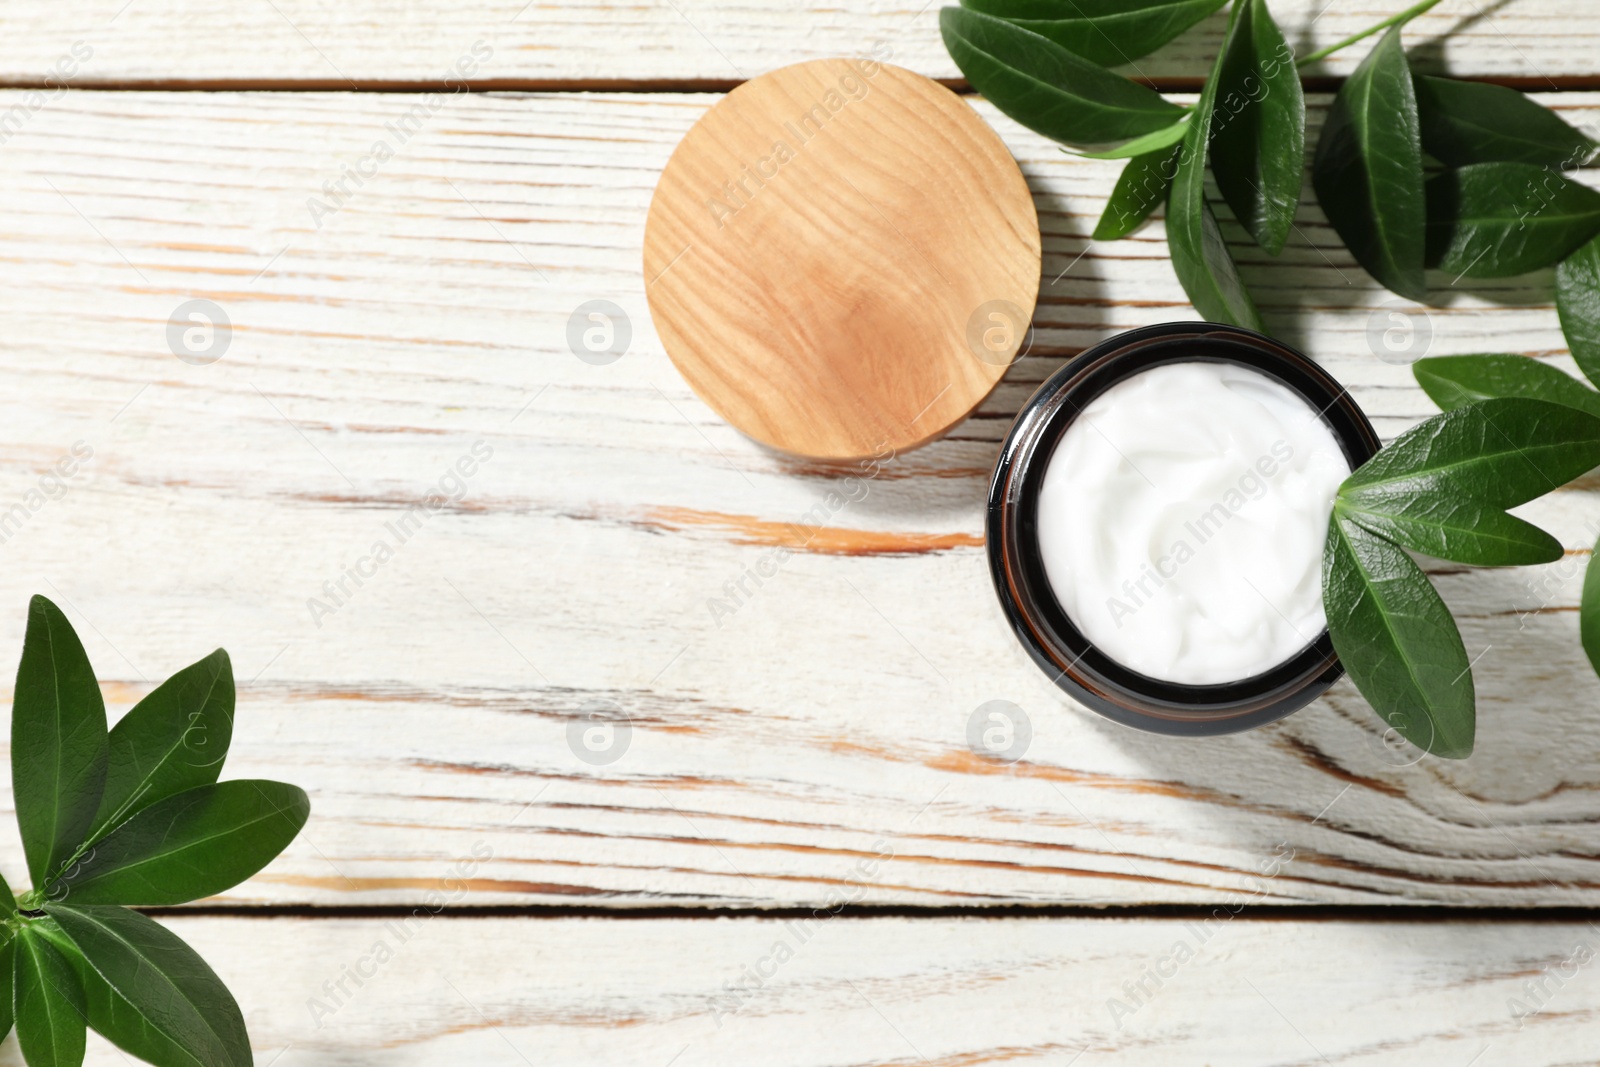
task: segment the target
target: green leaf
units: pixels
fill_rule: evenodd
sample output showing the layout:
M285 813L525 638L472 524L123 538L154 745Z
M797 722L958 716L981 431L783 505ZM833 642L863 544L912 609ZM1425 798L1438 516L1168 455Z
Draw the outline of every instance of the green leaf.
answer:
M1335 502L1338 513L1408 548L1440 558L1476 565L1506 565L1545 562L1561 557L1561 546L1554 538L1503 511L1552 490L1600 464L1600 419L1582 411L1543 400L1516 397L1485 400L1435 416L1398 438L1345 481Z
M47 938L72 965L84 989L89 1027L129 1053L159 1067L208 1067L205 1063L155 1029L101 978L54 918L46 916L30 922L30 928Z
M1384 286L1401 295L1421 302L1426 296L1424 269L1427 219L1417 105L1398 25L1387 33L1341 88L1328 113L1313 161L1313 184L1325 215L1361 266Z
M1211 120L1211 167L1219 189L1237 218L1262 248L1274 256L1280 254L1292 227L1304 177L1305 117L1303 94L1293 54L1262 0L1238 0L1235 21L1224 49Z
M64 933L54 919L46 915L28 919L27 928L33 935L41 937L55 947L75 968L81 960L81 954L74 943Z
M1188 113L1168 127L1140 137L1108 150L1079 152L1075 153L1083 158L1094 159L1121 159L1137 157L1176 144L1186 136L1188 127Z
M231 740L236 689L227 652L220 649L173 675L142 700L109 731L109 760L104 793L87 839L92 841L107 829L142 808L184 790L216 782Z
M1481 163L1440 174L1427 183L1429 264L1463 277L1508 277L1554 265L1600 233L1600 194L1545 168L1525 163Z
M0 945L0 1040L9 1034L14 1024L14 997L15 959L17 934L7 932L4 943Z
M80 1067L86 1050L86 1006L84 990L73 966L45 937L25 926L18 934L14 969L15 1009L19 1043L29 1067Z
M149 1063L165 1067L210 1067L207 1063L190 1050L168 1038L117 992L77 953L77 966L85 989L89 1026L123 1050Z
M1600 236L1584 245L1565 259L1556 269L1556 300L1561 324L1570 350L1580 369L1591 382L1600 385Z
M1323 592L1329 632L1337 654L1356 686L1384 721L1417 747L1444 758L1464 758L1472 753L1475 733L1475 695L1469 660L1452 616L1425 575L1405 551L1336 512L1330 519L1323 564Z
M175 905L219 893L254 875L276 857L302 828L310 812L305 791L291 785L263 780L237 780L196 787L148 806L105 835L85 856L47 889L48 900L75 904Z
M149 1063L165 1067L211 1067L208 1063L181 1045L169 1039L114 990L86 963L83 968L89 1023L94 1030L123 1050Z
M207 1067L250 1067L252 1056L242 1013L224 984L193 949L153 920L124 908L108 906L45 905L102 980L143 1024L144 1032L153 1032ZM135 1030L131 1023L117 1032L125 1036ZM124 1045L141 1056L142 1050ZM186 1065L188 1060L171 1060Z
M40 595L31 599L28 622L15 688L12 723L12 767L16 811L29 869L36 886L45 884L67 860L84 838L98 808L106 776L107 734L104 704L88 658L71 625L58 607Z
M1108 144L1138 137L1170 126L1184 112L1153 91L1080 57L1038 34L994 17L948 6L941 11L941 29L948 52L974 88L1014 121L1055 140L1075 144Z
M1538 399L1516 397L1486 400L1427 419L1384 448L1346 480L1340 494L1348 498L1355 489L1388 489L1430 494L1460 493L1503 506L1515 506L1552 490L1593 468L1600 460L1600 420L1577 410Z
M1441 559L1481 566L1517 566L1551 562L1563 556L1562 544L1547 532L1500 509L1466 500L1431 499L1422 502L1408 495L1374 493L1340 507L1339 512L1370 531L1408 549Z
M5 879L0 876L0 923L17 911L17 902L13 893Z
M1237 271L1210 205L1201 200L1198 205L1186 195L1179 200L1179 185L1175 182L1169 199L1168 236L1175 271L1195 307L1205 320L1236 325L1259 332L1266 332L1257 310Z
M1413 372L1419 384L1442 410L1449 410L1490 398L1518 396L1543 400L1576 408L1600 417L1600 394L1558 369L1533 358L1514 354L1481 354L1421 359L1413 365Z
M1600 674L1600 567L1595 562L1600 559L1600 544L1592 552L1589 563L1586 568L1580 603L1580 635L1583 648L1594 670Z
M1188 133L1182 143L1168 200L1167 227L1169 249L1174 270L1197 311L1207 320L1241 326L1260 332L1264 330L1257 309L1244 286L1205 194L1205 178L1212 116L1220 71L1227 50L1226 45L1191 114ZM1236 17L1230 27L1230 45L1241 23Z
M1157 49L1223 6L1226 0L962 0L963 7L1007 20L1046 37L1082 58L1108 66L1126 64Z
M1594 154L1596 143L1523 93L1501 86L1417 74L1414 79L1423 149L1450 168L1485 162L1520 162L1553 167L1576 167L1584 165Z
M1180 148L1174 147L1132 158L1124 168L1110 195L1107 205L1092 235L1094 240L1114 240L1126 236L1138 227L1167 196Z

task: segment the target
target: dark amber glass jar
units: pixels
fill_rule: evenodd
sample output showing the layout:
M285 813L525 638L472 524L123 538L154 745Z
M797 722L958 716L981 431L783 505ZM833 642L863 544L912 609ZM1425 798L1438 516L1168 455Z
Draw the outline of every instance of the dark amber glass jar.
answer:
M1273 339L1233 326L1188 322L1135 329L1094 346L1054 373L1023 406L1003 447L990 488L987 521L987 548L994 584L1009 623L1030 655L1057 685L1090 709L1124 724L1156 732L1185 735L1220 734L1253 728L1282 718L1318 697L1343 673L1326 630L1296 655L1263 674L1221 684L1194 685L1158 680L1124 667L1089 642L1058 602L1045 573L1037 536L1038 497L1045 469L1065 430L1086 406L1112 385L1153 367L1176 362L1233 362L1280 381L1318 412L1342 448L1352 471L1372 456L1381 444L1368 419L1341 385L1306 356Z

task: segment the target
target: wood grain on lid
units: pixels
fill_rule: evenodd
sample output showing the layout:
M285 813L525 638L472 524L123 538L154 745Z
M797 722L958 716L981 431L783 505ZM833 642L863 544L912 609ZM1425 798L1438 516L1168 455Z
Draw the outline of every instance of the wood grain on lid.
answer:
M646 292L655 325L672 360L702 399L747 435L786 452L832 460L882 455L923 444L963 419L999 381L1028 331L1040 275L1040 236L1030 191L1000 138L954 93L920 76L873 60L811 61L774 72L737 88L696 123L670 158L651 203L644 246Z

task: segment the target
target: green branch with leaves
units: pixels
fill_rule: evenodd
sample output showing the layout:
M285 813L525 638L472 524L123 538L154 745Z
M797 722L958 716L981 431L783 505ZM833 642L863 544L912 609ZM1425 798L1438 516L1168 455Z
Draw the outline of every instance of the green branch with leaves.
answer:
M1173 269L1205 319L1261 330L1262 324L1202 190L1208 170L1237 221L1270 257L1282 254L1300 201L1306 149L1305 108L1298 69L1379 33L1383 35L1340 89L1330 107L1312 157L1312 179L1322 210L1358 263L1390 291L1421 302L1429 297L1425 270L1438 267L1460 278L1502 278L1556 265L1600 235L1600 194L1561 175L1592 160L1600 144L1523 94L1503 87L1413 73L1401 43L1405 24L1440 1L1427 0L1315 54L1297 59L1262 0L1234 0L1222 48L1193 107L1181 107L1105 65L1128 64L1170 41L1225 5L1226 0L969 0L940 14L945 46L970 83L1002 112L1027 127L1095 158L1129 158L1093 236L1103 241L1128 235L1164 201Z
M232 736L235 690L230 658L220 649L167 679L108 730L104 703L85 650L65 615L49 599L33 597L14 691L11 754L16 812L33 890L17 895L0 879L0 1037L14 1025L29 1067L79 1067L91 1027L125 1051L160 1067L248 1067L253 1061L242 1012L224 984L195 951L160 924L128 907L176 905L220 893L259 872L291 842L309 818L309 799L297 786L262 780L218 781Z
M1425 0L1310 56L1295 57L1263 0L1234 0L1223 44L1196 103L1184 108L1109 69L1146 55L1220 10L1229 0L966 0L940 13L945 46L972 85L1010 118L1089 157L1127 160L1092 236L1098 241L1125 238L1163 204L1172 267L1197 311L1207 320L1266 331L1205 191L1208 172L1237 223L1268 256L1283 253L1300 203L1306 151L1306 114L1298 69L1381 33L1330 105L1311 159L1312 182L1323 212L1355 260L1386 289L1417 302L1429 300L1428 269L1438 268L1460 278L1506 278L1557 265L1557 304L1572 353L1589 380L1600 386L1600 194L1561 173L1592 161L1600 144L1533 100L1509 88L1414 73L1401 41L1404 26L1440 1ZM1473 750L1476 722L1472 662L1450 612L1410 553L1477 566L1544 564L1563 557L1559 541L1506 510L1554 490L1600 464L1600 393L1538 360L1511 354L1425 359L1414 366L1417 380L1444 411L1394 441L1343 483L1330 516L1322 574L1330 637L1353 681L1387 724L1427 752L1461 759ZM1583 647L1600 672L1600 570L1590 558L1580 614Z

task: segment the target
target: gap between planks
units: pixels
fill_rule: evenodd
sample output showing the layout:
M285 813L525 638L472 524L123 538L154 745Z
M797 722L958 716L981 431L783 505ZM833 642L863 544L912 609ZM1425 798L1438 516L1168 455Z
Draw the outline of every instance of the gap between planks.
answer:
M434 92L478 94L501 92L580 93L598 92L644 94L696 93L727 94L748 79L551 79L506 77L475 80L463 87L433 80L316 78L300 79L220 78L201 79L131 78L112 83L72 87L67 91L87 93L116 92L341 92L349 94L412 94ZM1531 93L1600 91L1600 76L1449 76L1454 79L1497 85ZM1128 79L1162 93L1198 93L1203 86L1203 77L1132 78ZM49 78L0 78L0 90L54 90ZM1304 92L1333 93L1345 83L1343 77L1317 76L1302 78ZM961 95L976 95L970 84L960 78L932 78Z
M1202 921L1224 911L1233 919L1255 922L1476 923L1600 923L1600 907L1462 907L1433 904L1399 905L1272 905L1219 903L1207 906L1173 905L1062 905L852 906L831 914L830 918L859 922L899 919L942 921L957 919L1058 920L1062 919ZM639 907L503 905L468 907L448 906L435 911L422 904L402 906L218 905L135 908L155 918L340 919L397 920L425 911L430 918L470 920L511 918L538 920L600 919L630 921L727 919L770 922L810 919L829 912L828 908L693 907L689 906Z

